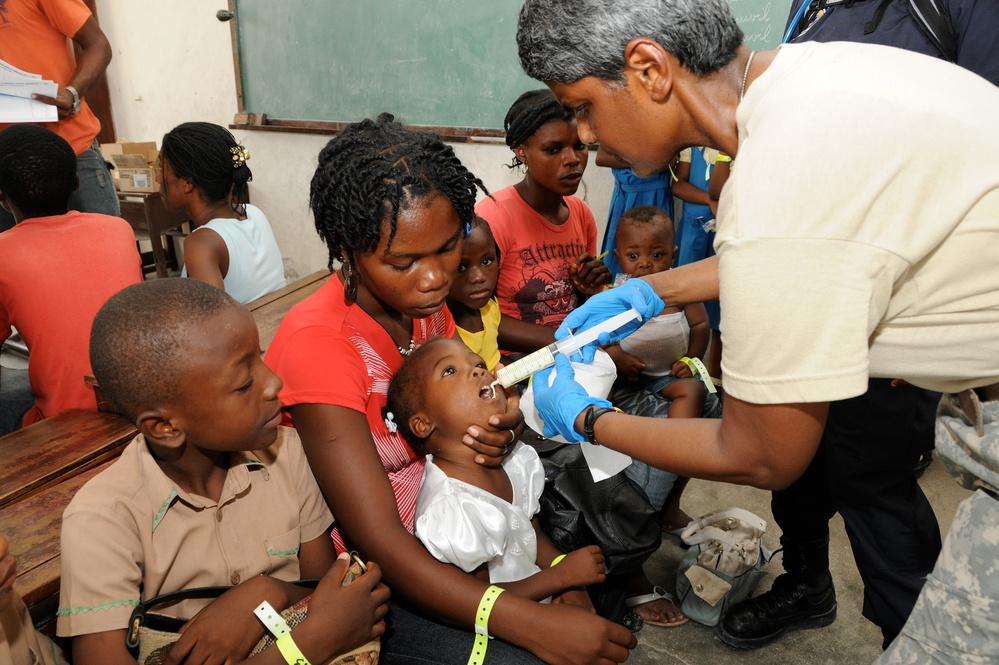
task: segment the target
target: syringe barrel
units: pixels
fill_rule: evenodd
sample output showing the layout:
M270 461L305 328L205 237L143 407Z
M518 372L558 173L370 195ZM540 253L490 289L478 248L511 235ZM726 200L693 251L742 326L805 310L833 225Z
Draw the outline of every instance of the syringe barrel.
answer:
M554 343L528 355L521 359L499 369L495 374L497 380L505 387L509 387L531 376L541 370L553 365L555 361L554 354L556 350Z

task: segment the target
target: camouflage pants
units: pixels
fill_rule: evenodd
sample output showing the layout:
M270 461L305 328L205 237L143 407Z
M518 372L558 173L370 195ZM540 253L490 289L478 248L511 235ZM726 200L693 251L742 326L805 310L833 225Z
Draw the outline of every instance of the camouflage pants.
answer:
M909 665L929 663L974 664L999 663L999 501L980 489L960 504L935 567L930 575L902 632L875 665Z

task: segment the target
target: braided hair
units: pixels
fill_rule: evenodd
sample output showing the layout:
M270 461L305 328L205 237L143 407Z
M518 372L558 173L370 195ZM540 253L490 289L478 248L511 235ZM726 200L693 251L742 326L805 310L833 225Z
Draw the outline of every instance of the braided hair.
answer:
M449 146L433 132L415 130L396 122L391 114L383 113L375 120L367 119L350 125L328 143L319 154L318 166L311 182L310 203L318 233L328 248L330 269L357 253L370 253L378 246L383 221L389 224L388 245L395 238L399 210L416 199L437 193L444 195L451 201L462 224L466 226L473 220L477 188L488 194L484 184L466 169Z
M17 124L0 131L0 189L26 218L60 215L67 212L69 199L77 184L77 161L75 153L67 141L53 132L40 126L25 124Z
M245 162L250 156L228 130L220 126L204 122L188 122L177 126L163 137L161 151L162 156L169 161L176 175L189 180L203 191L208 201L215 202L228 199L233 210L241 215L245 215L245 206L240 202L245 201L248 188L247 184L252 178L252 174Z
M504 126L507 146L513 149L530 139L541 126L552 120L562 120L570 123L575 116L572 111L562 106L548 88L528 91L520 95L507 112L504 121ZM509 167L513 168L523 164L515 155Z

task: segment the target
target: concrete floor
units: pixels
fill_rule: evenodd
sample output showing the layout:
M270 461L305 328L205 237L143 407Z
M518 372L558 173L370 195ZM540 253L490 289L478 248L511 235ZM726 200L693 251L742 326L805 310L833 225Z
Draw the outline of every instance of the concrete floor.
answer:
M789 633L769 646L753 651L742 651L730 648L715 638L713 629L692 622L673 628L645 625L639 633L639 643L627 663L635 665L701 664L806 665L870 664L881 654L881 635L879 630L862 616L863 588L841 518L837 515L831 524L830 564L837 592L838 612L836 621L830 627ZM705 481L692 480L683 496L682 508L694 517L729 506L737 506L750 510L768 521L768 530L763 542L772 549L779 547L780 531L771 517L769 492L752 488ZM957 485L935 459L923 476L920 482L937 515L942 533L946 532L959 503L970 493ZM645 564L650 580L673 592L675 588L675 575L683 551L677 538L666 536L660 550ZM774 576L782 572L779 553L767 567L771 574L760 584L754 596L770 588Z

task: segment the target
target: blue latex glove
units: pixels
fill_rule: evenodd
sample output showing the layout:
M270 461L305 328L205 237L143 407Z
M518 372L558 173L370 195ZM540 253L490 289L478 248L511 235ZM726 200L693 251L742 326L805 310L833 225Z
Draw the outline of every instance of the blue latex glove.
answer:
M555 339L560 340L568 336L569 331L585 330L633 307L641 314L642 320L630 322L612 333L601 334L597 342L586 346L581 350L583 361L587 363L592 362L597 346L604 346L619 341L634 332L646 321L658 315L666 306L664 301L658 296L647 282L641 279L630 279L618 287L604 291L590 298L582 305L571 312L564 320L555 333Z
M588 406L607 407L613 406L609 401L590 396L574 378L574 370L568 358L560 354L556 356L554 368L550 367L535 374L532 380L535 407L544 424L543 435L549 437L559 435L571 442L580 442L585 440L585 436L575 431L574 424L576 419ZM550 376L553 369L558 371L551 386L549 386Z

